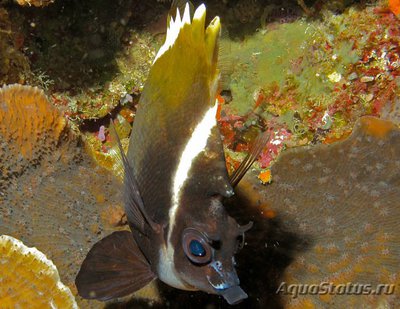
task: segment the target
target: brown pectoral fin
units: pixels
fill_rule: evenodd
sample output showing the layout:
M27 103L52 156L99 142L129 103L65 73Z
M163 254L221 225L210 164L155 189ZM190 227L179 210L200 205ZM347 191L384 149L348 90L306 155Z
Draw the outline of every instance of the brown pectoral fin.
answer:
M128 295L142 288L152 281L156 276L151 270L148 262L137 245L130 231L118 231L102 239L93 246L87 255L75 280L79 295L84 298L101 300L103 301Z

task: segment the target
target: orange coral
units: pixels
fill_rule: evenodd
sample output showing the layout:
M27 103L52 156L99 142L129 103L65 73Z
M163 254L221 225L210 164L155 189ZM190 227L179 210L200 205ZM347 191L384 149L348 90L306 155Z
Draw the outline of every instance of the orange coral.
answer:
M400 13L400 0L389 0L389 8L397 17Z
M4 235L0 235L0 276L1 280L0 289L0 303L2 308L78 308L77 304L69 288L64 285L61 281L56 267L44 254L35 248L30 248L26 246L20 241L10 236Z
M364 129L369 134L377 138L385 138L388 134L390 132L395 128L395 126L392 122L375 118L373 117L364 117L361 119L361 123Z
M66 125L66 121L61 115L50 103L47 99L42 90L34 87L15 85L5 86L0 89L0 141L0 165L2 172L0 175L0 191L4 190L11 185L13 179L21 175L32 165L36 165L47 156L56 156L61 154L55 151L58 145L62 139L68 137L65 131ZM48 170L52 169L52 165L48 165Z
M263 184L268 183L272 181L272 178L270 169L267 169L267 170L260 172L260 175L259 173L258 177L261 181Z
M0 165L2 172L0 175L0 189L4 190L14 177L22 174L29 165L35 164L47 155L51 155L62 138L64 130L66 126L66 121L60 114L48 101L43 92L37 88L15 84L16 85L5 86L0 89L0 136L2 143L0 143Z
M41 145L38 142L44 135L52 141L57 141L66 124L64 118L60 116L59 112L51 105L42 91L37 88L15 84L16 85L4 86L0 91L0 134L4 139L13 141L19 149L23 158L32 158L35 154L37 145Z
M47 255L58 267L62 280L72 288L75 276L87 252L93 243L113 228L100 215L108 205L119 205L121 201L119 186L115 178L104 170L95 166L80 144L80 139L70 131L64 118L47 100L42 91L28 86L15 85L7 86L0 90L0 211L0 234L7 234L22 240L26 243L32 244Z

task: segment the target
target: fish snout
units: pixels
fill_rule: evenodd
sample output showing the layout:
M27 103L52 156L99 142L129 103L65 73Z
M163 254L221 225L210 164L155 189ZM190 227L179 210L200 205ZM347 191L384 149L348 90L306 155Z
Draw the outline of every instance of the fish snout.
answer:
M223 293L221 294L228 303L230 305L234 305L239 303L243 300L247 298L248 298L248 296L239 285L238 285L231 287L223 291Z
M239 287L240 281L236 272L233 266L226 269L222 268L222 263L218 261L212 262L209 267L210 267L209 275L207 277L209 283L213 288L216 294L222 295L227 302L231 305L236 304L247 298L249 296Z

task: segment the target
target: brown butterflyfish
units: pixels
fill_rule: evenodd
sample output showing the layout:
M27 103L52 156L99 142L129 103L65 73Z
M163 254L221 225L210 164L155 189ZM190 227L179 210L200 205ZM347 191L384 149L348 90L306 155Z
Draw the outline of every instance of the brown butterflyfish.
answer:
M251 228L252 223L241 226L228 214L222 202L234 194L234 187L246 172L260 151L260 147L252 147L249 155L230 178L227 173L222 142L216 119L220 71L218 67L218 41L221 29L220 18L216 17L205 28L206 8L201 4L194 12L190 12L190 6L187 2L183 10L176 9L176 16L169 16L166 39L156 56L141 96L130 139L127 155L123 152L119 139L120 158L124 167L124 206L131 231L121 231L115 232L96 243L87 255L76 278L76 286L81 297L104 301L128 295L142 288L156 278L173 287L184 290L201 291L222 296L230 304L235 304L248 297L242 289L236 272L234 255L243 245L244 233ZM255 144L265 144L267 136L263 134Z

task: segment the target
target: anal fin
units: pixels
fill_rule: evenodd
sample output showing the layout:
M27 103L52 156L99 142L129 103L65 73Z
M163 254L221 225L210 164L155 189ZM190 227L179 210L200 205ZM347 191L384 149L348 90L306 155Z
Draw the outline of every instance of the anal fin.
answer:
M94 245L87 255L75 280L79 295L88 299L95 299L104 301L120 297L126 296L142 288L152 281L157 276L152 272L148 262L140 250L132 236L131 232L127 231L118 231L102 239Z

